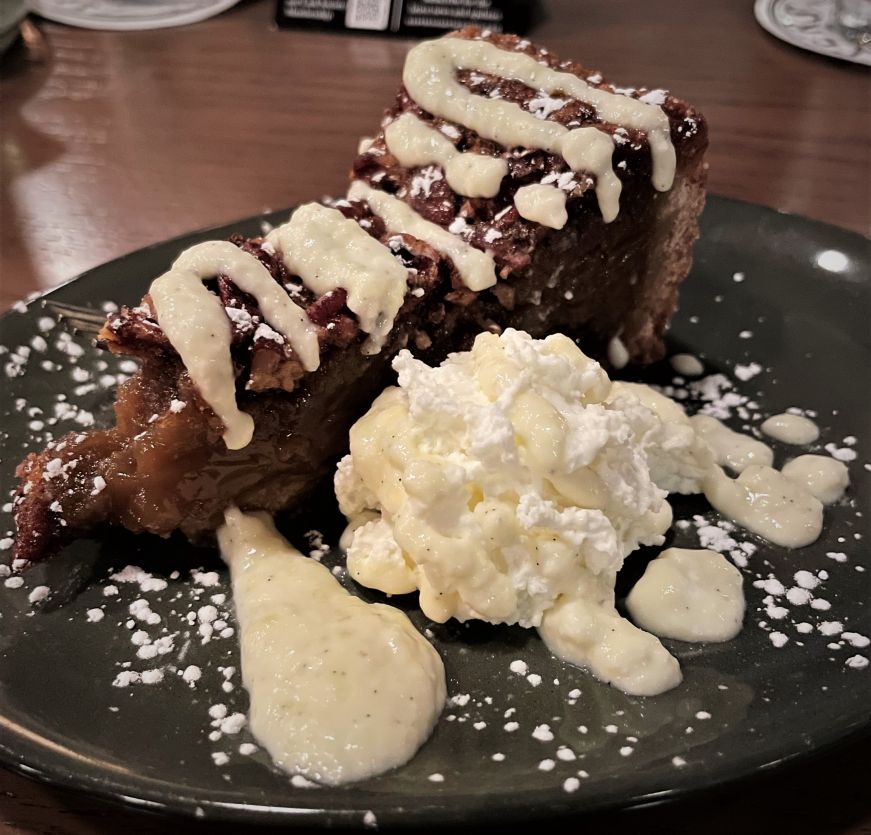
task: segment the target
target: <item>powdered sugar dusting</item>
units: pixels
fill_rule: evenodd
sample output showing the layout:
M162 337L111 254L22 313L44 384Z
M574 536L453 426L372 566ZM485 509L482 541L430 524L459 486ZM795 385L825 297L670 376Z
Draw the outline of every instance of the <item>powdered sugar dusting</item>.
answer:
M259 752L246 727L246 702L239 676L232 604L223 572L210 567L176 575L177 582L143 564L116 567L100 584L60 610L96 634L122 636L107 660L108 675L93 684L116 697L111 710L125 717L138 699L162 699L169 688L199 702L204 747L194 755L225 769ZM537 750L527 769L567 792L577 792L591 772L596 773L595 745L632 765L646 762L646 727L633 725L609 704L602 716L590 710L600 686L584 674L555 662L546 664L525 645L517 645L502 657L499 679L488 693L463 683L450 700L442 721L457 733L473 734L484 762L493 769L515 767L531 736ZM772 549L737 526L697 506L674 526L687 547L698 544L726 554L744 573L749 606L745 628L765 650L800 665L803 652L821 653L846 681L867 673L870 640L861 623L852 619L828 573L847 572L858 581L866 576L859 523L834 528L818 558L808 551L786 553ZM79 389L75 403L66 395L37 403L12 398L9 407L26 417L34 444L48 441L53 431L94 424L98 400L135 370L135 365L87 365L91 347L53 332L54 321L43 316L38 335L5 352L3 363L11 380L46 361ZM767 416L756 401L755 388L777 378L777 372L752 354L756 340L746 337L748 351L727 376L713 357L704 356L706 370L716 372L697 379L676 378L662 390L694 409L750 428ZM741 683L726 678L707 682L704 698L692 704L676 733L693 743L725 717L727 702L717 702L718 685L728 693L740 692ZM41 575L15 575L11 565L0 564L3 592L37 618L54 604L59 591ZM868 476L862 441L842 432L828 435L813 450L853 465L850 476ZM323 532L307 533L310 555L334 567ZM59 454L46 469L46 479L74 478L75 465ZM697 758L682 747L669 760L673 768L696 768ZM435 793L454 777L442 764L440 772L429 772ZM0 558L13 549L12 530L0 532ZM860 516L849 495L842 508L842 518ZM311 789L314 784L296 776L290 781L295 789ZM443 628L430 623L426 633L438 641ZM96 496L107 487L99 476L90 487ZM169 412L179 414L187 404L173 399ZM793 406L791 412L816 416L816 411ZM364 814L364 825L377 826L375 815ZM820 422L825 436L825 408L813 403L822 414ZM55 512L62 513L65 502L61 496ZM747 334L760 330L748 320Z

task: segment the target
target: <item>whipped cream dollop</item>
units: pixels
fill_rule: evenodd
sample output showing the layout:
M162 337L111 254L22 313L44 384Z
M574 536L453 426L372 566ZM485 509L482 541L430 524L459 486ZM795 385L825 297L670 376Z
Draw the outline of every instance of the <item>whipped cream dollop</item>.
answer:
M351 453L339 466L335 486L341 509L352 522L346 541L349 573L360 583L393 594L419 589L421 608L435 621L472 619L536 626L560 595L574 591L590 576L614 576L627 554L642 544L659 544L672 519L663 491L653 480L641 440L656 429L658 419L634 397L607 403L611 385L602 368L562 334L535 341L523 332L508 329L502 336L479 334L470 352L454 354L435 369L402 352L394 362L400 385L386 390L350 432Z

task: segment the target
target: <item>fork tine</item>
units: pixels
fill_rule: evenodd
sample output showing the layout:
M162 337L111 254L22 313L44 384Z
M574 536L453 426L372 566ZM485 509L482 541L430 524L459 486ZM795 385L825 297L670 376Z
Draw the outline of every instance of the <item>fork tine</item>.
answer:
M97 335L102 327L106 317L101 311L47 300L45 304L46 309L53 314L64 324L74 331L93 336Z
M56 302L52 300L46 300L46 307L51 311L66 318L71 318L102 323L106 319L106 314L100 311L89 308Z

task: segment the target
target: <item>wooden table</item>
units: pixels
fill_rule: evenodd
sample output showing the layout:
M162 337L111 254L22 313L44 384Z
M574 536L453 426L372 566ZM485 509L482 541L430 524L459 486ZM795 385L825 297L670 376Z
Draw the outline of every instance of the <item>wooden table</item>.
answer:
M395 89L407 43L376 38L278 32L270 26L272 3L246 2L219 17L187 28L135 33L92 32L37 22L42 38L17 48L0 63L0 118L2 174L0 241L0 309L33 291L54 285L110 258L176 234L342 190L358 137L371 132ZM669 87L701 108L711 121L710 190L869 233L871 222L869 175L869 89L867 70L800 51L772 39L754 23L749 2L551 0L534 37L567 56L579 58L619 80ZM866 759L859 743L783 772L680 805L593 820L613 832L731 832L871 833ZM158 833L183 827L110 807L0 772L0 833Z

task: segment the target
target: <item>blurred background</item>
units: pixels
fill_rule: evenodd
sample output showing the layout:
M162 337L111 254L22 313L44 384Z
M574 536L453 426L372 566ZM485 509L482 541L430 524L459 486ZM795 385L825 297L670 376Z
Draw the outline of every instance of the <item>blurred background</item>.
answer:
M33 13L18 24L23 8L18 0L0 0L9 41L0 63L0 214L0 305L58 283L110 258L179 233L344 190L358 138L371 133L397 88L409 37L376 31L341 33L346 19L390 26L397 21L382 12L390 0L259 0L32 0L45 15L79 23L69 26ZM810 34L811 44L848 57L826 57L779 40L757 22L752 1L732 0L700 3L689 0L543 0L533 8L521 1L490 5L537 40L620 83L669 88L701 109L710 121L710 190L865 232L869 231L869 94L867 65L871 48L839 32L833 0L760 0L756 13L770 29L786 16L786 36ZM329 20L283 19L302 28L277 28L277 15L305 5L334 9ZM795 17L801 2L817 10Z

